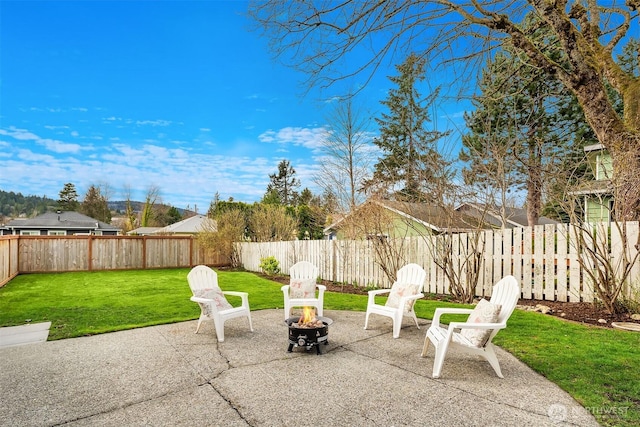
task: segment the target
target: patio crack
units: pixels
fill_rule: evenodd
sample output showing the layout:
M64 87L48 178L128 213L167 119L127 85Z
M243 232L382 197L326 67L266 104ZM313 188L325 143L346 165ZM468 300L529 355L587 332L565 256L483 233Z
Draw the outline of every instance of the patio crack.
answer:
M486 395L475 393L469 390L451 384L439 379L435 379L428 375L424 375L397 364L391 363L382 359L374 357L366 353L357 351L353 348L349 348L343 345L342 348L346 351L352 352L352 353L398 369L412 375L418 376L428 381L437 382L439 385L475 398L492 404L512 408L525 413L543 417L548 417L550 416L548 412L541 412L514 405L508 402L488 398ZM562 425L575 426L581 426L581 424L576 422L572 422L568 420L564 420ZM358 341L365 341L370 338L366 338ZM576 402L576 406L581 406Z

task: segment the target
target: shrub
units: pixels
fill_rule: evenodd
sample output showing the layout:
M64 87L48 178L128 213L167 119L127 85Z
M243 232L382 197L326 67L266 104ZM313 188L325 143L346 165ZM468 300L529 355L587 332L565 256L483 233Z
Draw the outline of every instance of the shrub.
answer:
M270 256L265 258L261 258L259 266L264 273L268 275L274 275L279 273L280 269L278 260L274 256Z

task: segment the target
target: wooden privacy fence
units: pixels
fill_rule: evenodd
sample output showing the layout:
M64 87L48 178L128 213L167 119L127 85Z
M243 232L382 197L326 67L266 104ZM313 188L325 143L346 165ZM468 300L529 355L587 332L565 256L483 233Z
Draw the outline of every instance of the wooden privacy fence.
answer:
M461 271L464 279L464 258L473 246L474 237L478 237L477 249L480 257L479 281L475 293L479 296L489 296L493 285L503 276L511 274L517 278L522 288L522 298L529 299L559 301L594 301L593 286L580 263L576 229L568 224L557 224L513 229L481 231L479 235L474 233L406 238L391 241L403 263L417 263L427 271L426 293L449 294L449 282L436 262L443 257L443 248L449 248L453 266ZM325 240L321 241L296 241L257 243L237 243L242 265L249 271L260 271L260 260L265 257L273 256L279 261L282 273L287 274L290 267L297 261L307 260L318 266L320 278L336 282L362 286L390 287L391 283L384 273L376 256L375 242L371 240ZM621 236L617 228L604 224L593 228L597 237L606 239L605 245L609 248L610 261L616 271L620 273L620 261L624 259ZM627 297L636 298L639 291L640 265L637 261L633 266L624 290ZM638 222L627 222L625 226L628 240L627 255L632 259L637 251L635 244L638 240Z
M20 273L79 271L168 268L189 267L200 264L219 266L228 264L226 260L218 254L200 247L196 239L190 236L0 236L0 286L4 284Z

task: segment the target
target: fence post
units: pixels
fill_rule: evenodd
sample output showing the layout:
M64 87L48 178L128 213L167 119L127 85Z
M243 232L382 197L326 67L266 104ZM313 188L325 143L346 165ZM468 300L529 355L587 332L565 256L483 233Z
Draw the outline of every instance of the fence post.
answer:
M90 233L87 237L88 249L88 259L87 261L88 271L92 271L93 267L92 263L93 255L92 235Z

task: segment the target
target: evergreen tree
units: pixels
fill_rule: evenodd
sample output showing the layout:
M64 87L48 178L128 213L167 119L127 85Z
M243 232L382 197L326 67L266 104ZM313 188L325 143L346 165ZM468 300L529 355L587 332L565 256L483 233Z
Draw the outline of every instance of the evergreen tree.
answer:
M300 186L300 181L295 177L296 172L288 160L285 159L280 162L278 166L278 173L269 175L271 182L268 184L265 199L273 199L274 192L275 192L281 205L288 206L293 206L296 204L298 196L296 189Z
M78 195L74 183L65 183L63 189L59 192L58 209L65 211L75 211L79 209Z
M167 213L168 221L168 225L173 224L182 220L182 216L177 208L173 206L172 206L168 209Z
M281 200L277 190L274 188L267 190L260 203L274 205L279 205L281 204Z
M438 95L438 90L423 99L417 88L418 84L425 79L425 60L412 53L397 68L399 75L388 78L396 87L390 90L386 99L380 102L388 109L388 113L383 113L381 118L376 118L380 131L380 136L372 141L382 150L383 155L376 164L372 179L365 181L365 188L370 192L382 191L393 194L397 199L414 202L431 200L436 186L440 185L438 170L442 170L444 160L437 152L435 143L446 134L438 131L428 131L425 127L430 120L428 110ZM402 187L397 191L397 185Z
M309 205L311 201L313 198L313 194L309 188L305 187L302 192L301 192L299 197L298 202L301 205Z
M462 137L463 147L459 158L468 163L463 172L464 183L476 185L487 191L488 202L503 209L507 205L513 204L512 194L519 190L525 190L528 225L536 225L543 206L543 195L555 178L560 178L557 173L562 162L576 157L571 155L572 147L568 142L571 136L565 131L569 128L567 119L576 120L576 116L562 116L562 103L572 105L571 95L564 91L559 81L538 68L528 65L522 52L506 43L503 50L488 62L479 84L480 93L472 101L477 110L464 116L470 132ZM538 29L535 38L541 40L547 37L544 29ZM533 17L525 21L528 28L533 26ZM581 150L582 144L572 150ZM503 212L503 223L507 219Z
M109 223L111 222L111 213L108 206L108 202L105 197L101 193L100 189L92 184L89 188L79 209L81 213L102 222Z

